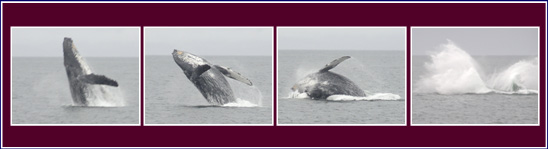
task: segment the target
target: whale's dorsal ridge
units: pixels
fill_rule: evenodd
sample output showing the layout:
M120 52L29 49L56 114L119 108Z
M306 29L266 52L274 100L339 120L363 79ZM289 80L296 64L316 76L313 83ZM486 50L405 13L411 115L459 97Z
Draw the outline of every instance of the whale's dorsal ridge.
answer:
M251 81L248 79L244 77L239 73L230 69L230 68L222 66L216 65L213 66L216 68L224 75L235 80L239 81L248 85L251 86L253 85Z
M331 62L327 64L325 64L327 65L323 67L325 68L320 69L319 72L324 72L328 71L333 68L337 66L339 64L347 59L352 58L349 56L343 56L339 58L334 60Z

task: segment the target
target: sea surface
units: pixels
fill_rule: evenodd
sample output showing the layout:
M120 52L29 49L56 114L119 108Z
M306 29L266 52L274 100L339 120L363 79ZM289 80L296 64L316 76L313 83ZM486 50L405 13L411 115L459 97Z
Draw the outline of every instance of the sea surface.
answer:
M405 51L343 51L335 50L331 51L311 50L278 50L278 122L280 124L405 124ZM369 95L380 93L388 93L400 96L402 98L395 100L374 100L352 101L340 101L318 100L306 98L291 98L290 94L292 94L291 87L299 80L303 78L308 74L316 72L332 61L343 56L350 56L353 57L341 63L330 71L340 74L348 78L356 84Z
M495 91L484 92L484 89L477 84L486 84L489 90L497 90L489 87L493 82L491 78L495 76L504 76L499 74L508 73L507 69L516 67L518 62L527 62L534 59L538 56L471 56L471 59L464 58L459 54L451 54L452 60L446 58L442 64L433 64L432 56L422 55L412 55L412 123L415 124L538 124L538 94L532 93L503 93ZM477 64L475 68L466 68L467 72L471 70L477 71L480 77L475 77L472 75L463 75L470 73L459 72L459 69L452 68L455 73L459 77L445 76L440 78L439 82L445 80L454 80L458 78L468 81L456 86L448 86L441 83L427 85L431 82L418 83L425 78L429 79L433 76L427 75L431 71L426 68L426 63L435 65L437 70L447 67L453 67L456 65L465 67L469 60ZM525 68L513 69L509 74L521 73ZM506 83L509 79L506 78L497 80L498 84ZM423 90L425 86L428 88L435 88L435 91ZM534 72L527 73L534 77L538 77L538 70L536 76ZM521 79L530 79L526 75L522 75ZM451 64L454 60L456 64ZM471 79L473 78L482 78L480 79Z
M106 87L110 94L118 98L109 100L117 103L113 104L107 104L103 106L99 103L94 107L73 106L68 80L62 57L14 57L12 61L12 124L139 124L139 58L128 58L96 57L84 58L94 73L104 75L117 81L120 84L118 88L110 87Z
M200 56L211 63L217 65L228 67L246 77L254 83L252 87L229 78L226 78L235 93L236 98L239 98L238 102L220 106L214 106L208 103L196 87L187 78L180 67L174 61L172 56L155 56L147 55L145 61L145 124L189 124L193 125L212 124L272 124L272 99L272 82L273 78L272 57L268 56Z

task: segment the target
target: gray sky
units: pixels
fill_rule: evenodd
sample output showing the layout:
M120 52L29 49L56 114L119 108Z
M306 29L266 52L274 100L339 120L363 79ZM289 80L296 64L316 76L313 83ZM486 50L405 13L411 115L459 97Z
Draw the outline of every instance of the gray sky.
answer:
M12 30L12 55L15 57L63 57L63 51L62 44L65 37L71 37L81 56L86 57L138 57L140 51L139 46L140 39L139 34L140 30L139 27L127 28L104 27L102 28L72 28L68 27L64 28L37 28L15 27Z
M281 50L401 50L405 50L405 38L406 27L392 28L331 28L327 27L325 28L278 28L278 48Z
M149 28L145 27L145 55L171 55L172 51L175 49L186 51L198 55L272 55L273 51L273 31L272 27L263 27L259 28L255 27L221 28L217 27L195 28Z
M458 46L472 55L538 55L538 28L412 28L411 34L412 38L412 55L418 55L431 54L431 53L439 50L440 45L446 44L448 39L455 43Z

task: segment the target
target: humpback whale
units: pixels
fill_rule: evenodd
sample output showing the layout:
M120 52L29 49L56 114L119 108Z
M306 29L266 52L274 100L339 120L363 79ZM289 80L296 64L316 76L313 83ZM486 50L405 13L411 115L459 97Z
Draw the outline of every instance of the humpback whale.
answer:
M291 89L295 92L301 93L305 93L309 98L316 99L325 99L332 95L345 95L358 96L365 97L366 95L363 90L347 78L334 72L328 71L335 67L340 63L347 59L352 58L349 56L344 56L334 60L325 66L317 72L308 75L302 79L297 82Z
M63 42L64 64L66 71L69 83L69 85L74 105L75 104L81 106L88 106L89 102L88 100L95 97L95 91L100 91L104 92L104 90L93 90L91 85L106 85L111 86L118 87L118 83L114 80L107 77L103 75L94 74L90 68L84 60L80 55L73 42L72 38L65 37Z
M235 101L234 94L231 87L225 78L225 76L241 82L251 86L253 85L251 81L243 76L239 73L234 71L227 67L216 65L211 64L206 60L193 54L175 49L172 53L175 62L183 71L186 76L195 86L199 90L203 96L210 104L221 105Z

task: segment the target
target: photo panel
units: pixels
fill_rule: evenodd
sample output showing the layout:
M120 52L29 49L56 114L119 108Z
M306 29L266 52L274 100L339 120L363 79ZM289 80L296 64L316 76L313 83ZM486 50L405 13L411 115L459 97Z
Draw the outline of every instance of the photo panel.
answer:
M11 27L11 115L11 126L68 125L140 125L140 27Z
M273 27L145 27L145 110L145 125L256 125L273 126L273 41Z
M466 126L470 125L481 126L515 126L526 125L539 126L539 27L411 27L412 70L411 79L411 113L412 125L445 125Z
M277 45L278 53L277 69L278 91L277 95L278 125L285 126L330 125L372 125L401 126L406 124L406 31L406 27L277 27Z

